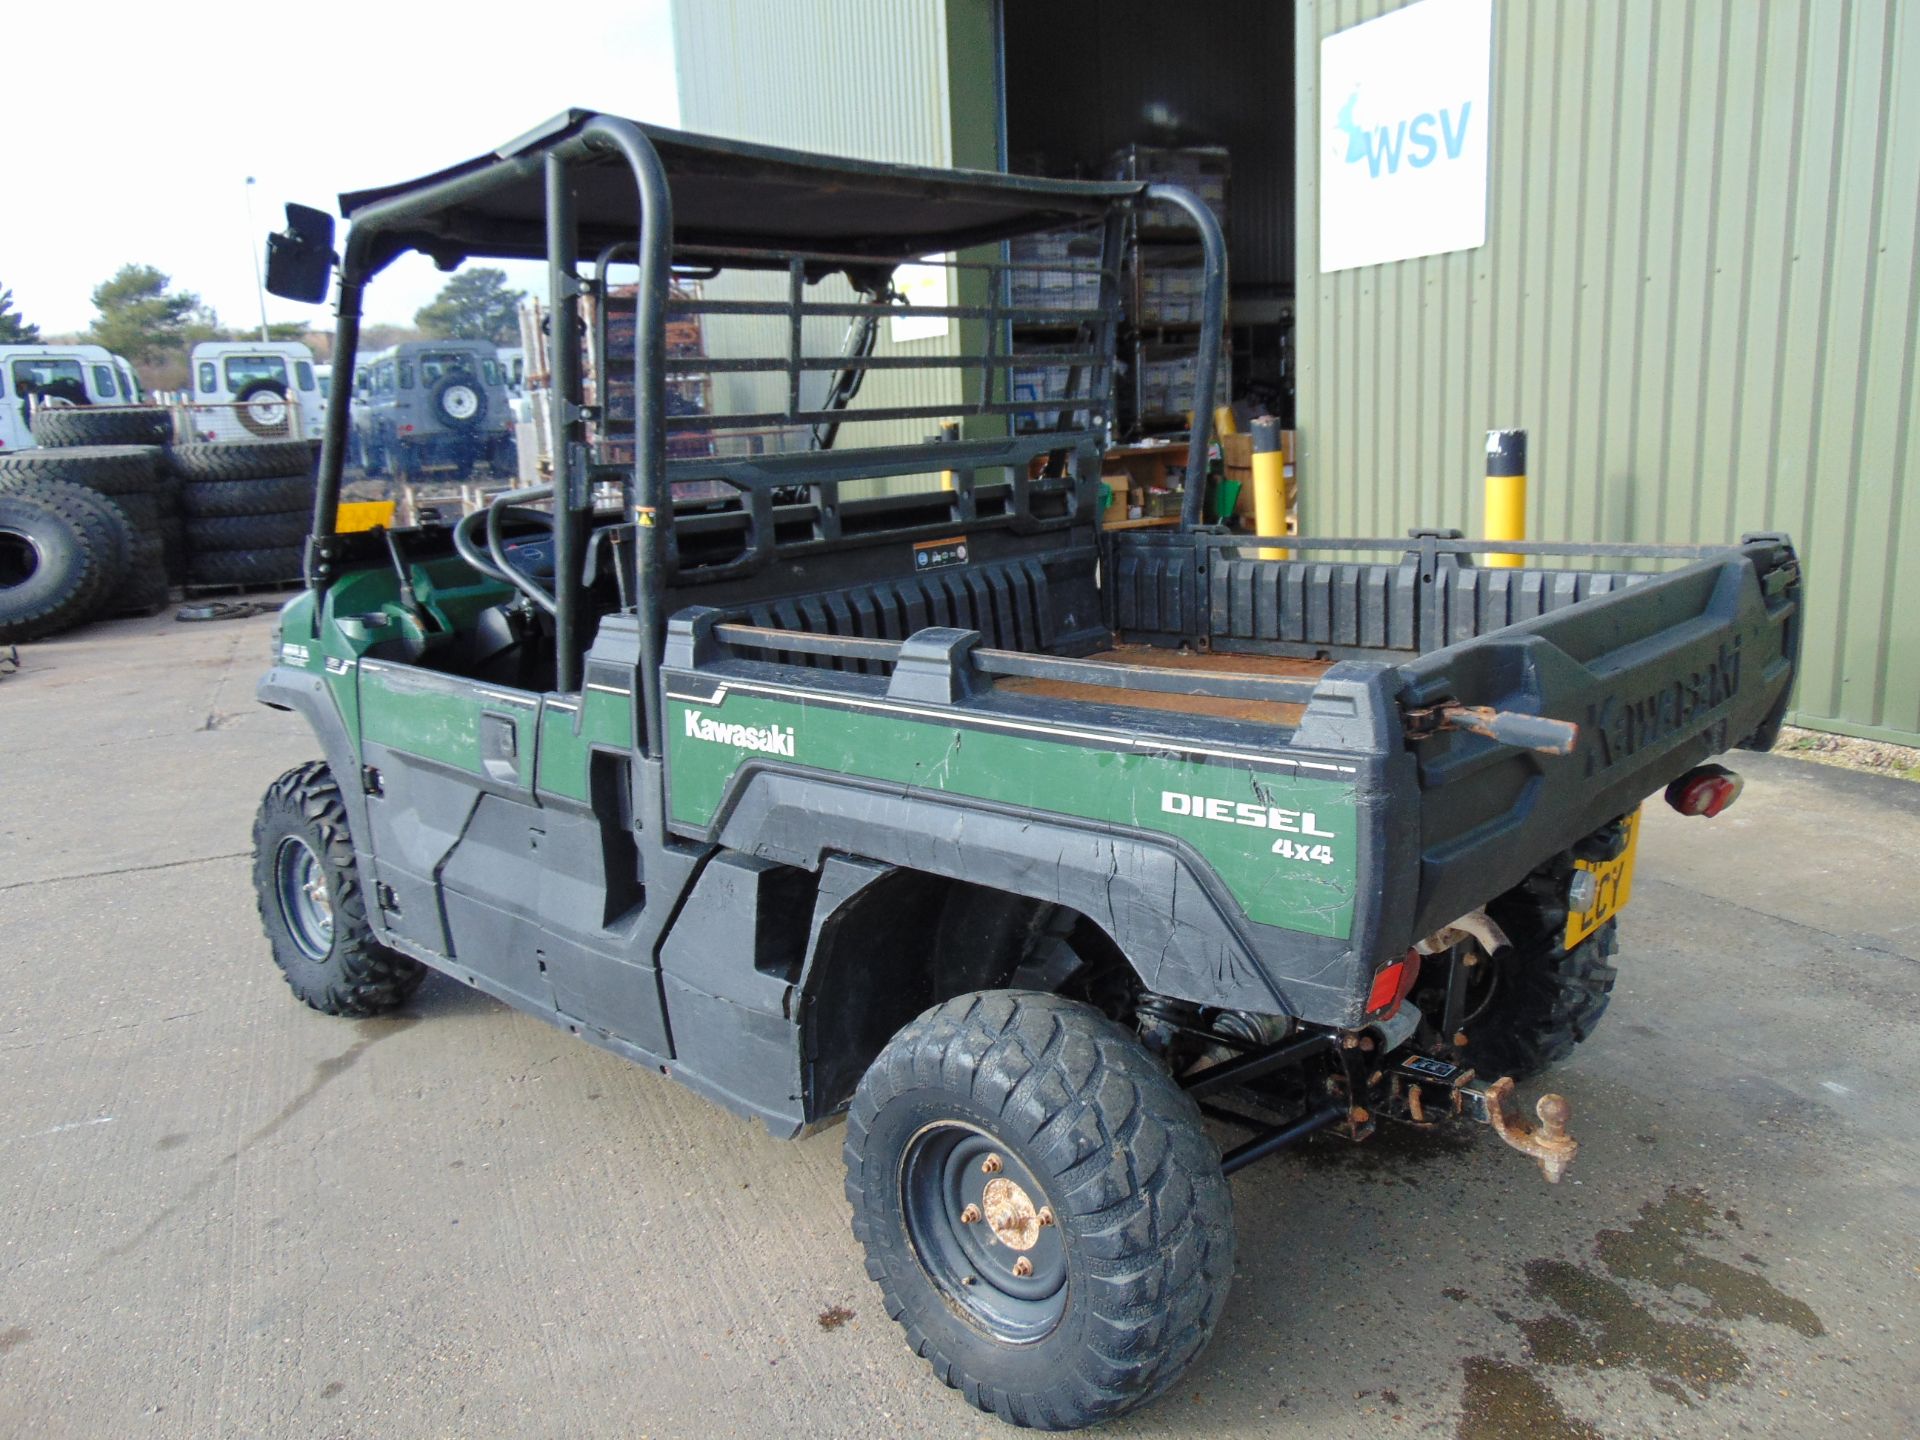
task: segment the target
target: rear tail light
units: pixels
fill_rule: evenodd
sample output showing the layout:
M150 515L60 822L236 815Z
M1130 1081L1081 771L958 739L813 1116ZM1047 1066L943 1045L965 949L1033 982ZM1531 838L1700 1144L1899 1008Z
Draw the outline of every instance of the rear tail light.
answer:
M1406 956L1389 964L1376 973L1367 1003L1367 1015L1370 1020L1391 1019L1415 984L1419 973L1421 958L1417 951L1409 950Z
M1665 791L1665 799L1670 806L1682 815L1714 817L1730 806L1742 791L1744 781L1735 773L1717 764L1708 764L1696 768L1672 782Z

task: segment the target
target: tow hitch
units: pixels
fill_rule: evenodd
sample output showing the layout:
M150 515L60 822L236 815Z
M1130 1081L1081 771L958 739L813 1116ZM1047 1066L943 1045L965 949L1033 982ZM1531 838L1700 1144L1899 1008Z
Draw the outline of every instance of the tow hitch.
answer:
M1418 1125L1429 1125L1449 1116L1487 1123L1506 1144L1537 1161L1547 1182L1558 1184L1574 1160L1580 1144L1567 1132L1572 1108L1564 1097L1552 1093L1542 1096L1535 1107L1540 1124L1536 1127L1521 1115L1511 1077L1481 1084L1470 1069L1427 1056L1410 1054L1399 1060L1391 1074L1385 1112Z

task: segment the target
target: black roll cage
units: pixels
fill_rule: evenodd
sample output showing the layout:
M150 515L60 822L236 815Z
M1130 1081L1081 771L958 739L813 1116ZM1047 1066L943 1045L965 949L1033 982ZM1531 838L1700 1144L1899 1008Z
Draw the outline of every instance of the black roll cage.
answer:
M787 270L789 300L758 306L752 301L710 301L713 313L776 313L792 317L793 335L787 356L729 362L732 369L785 370L790 400L781 413L730 418L831 423L844 412L807 412L798 407L803 360L797 343L801 313L860 315L889 307L864 300L854 304L804 304L805 284L837 270L871 294L871 277L897 265L1041 230L1099 223L1103 234L1099 311L1087 315L1082 334L1098 342L1056 357L1110 376L1118 310L1119 249L1128 210L1153 201L1183 209L1199 230L1205 259L1195 400L1181 529L1199 527L1225 304L1225 240L1211 210L1180 188L1142 183L1068 181L845 160L687 134L597 112L568 111L490 154L414 182L340 197L342 212L352 221L340 263L334 366L351 375L357 351L365 285L409 249L429 254L444 270L469 258L545 258L548 263L556 690L579 689L584 646L580 613L584 551L596 479L608 478L606 465L594 465L584 438L590 407L581 405L581 299L598 282L615 253L632 252L636 270L633 460L624 481L635 529L635 590L645 751L657 754L661 734L659 676L666 586L676 578L664 386L672 367L665 351L676 254L685 263ZM818 453L795 457L790 478L769 458L730 468L729 479L746 493L749 552L764 562L771 546L773 486L910 471L917 464L957 475L955 517L965 520L977 502L969 464L1088 448L1097 437L1073 429L1070 403L1051 437L1019 443L942 444L889 451L876 467ZM329 396L306 572L309 589L321 592L336 578L342 550L335 532L352 386L336 385ZM988 322L988 341L978 399L946 407L906 407L858 412L862 419L1010 413L1018 406L992 400L994 369L1012 362L992 349L998 322L1017 318L996 296L990 305L926 307L915 313ZM972 357L854 357L847 363L865 369L981 362ZM584 248L597 257L596 282L583 281L577 271ZM674 176L690 193L676 230ZM1015 509L1030 524L1019 470L1013 484ZM531 491L500 496L500 504L534 499ZM1078 407L1104 427L1097 403Z

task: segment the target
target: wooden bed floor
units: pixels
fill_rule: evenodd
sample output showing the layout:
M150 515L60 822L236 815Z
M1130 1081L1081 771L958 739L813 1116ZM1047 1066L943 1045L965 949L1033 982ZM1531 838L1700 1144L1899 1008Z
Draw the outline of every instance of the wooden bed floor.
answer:
M1167 711L1287 727L1298 726L1304 704L1241 699L1198 694L1188 695L1133 691L1077 682L1005 676L995 686L1001 692L1132 709ZM1092 654L1085 659L1128 665L1194 672L1196 685L1203 685L1208 674L1240 674L1296 679L1317 679L1334 661L1244 654L1186 652L1146 646L1122 646Z

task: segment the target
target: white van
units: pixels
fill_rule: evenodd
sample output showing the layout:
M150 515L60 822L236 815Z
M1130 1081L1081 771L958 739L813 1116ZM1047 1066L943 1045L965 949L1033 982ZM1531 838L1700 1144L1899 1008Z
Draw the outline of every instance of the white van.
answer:
M98 345L81 344L69 345L26 344L0 346L0 451L8 452L32 448L36 445L29 427L29 407L52 399L78 405L114 405L139 403L142 392L127 361Z
M209 441L319 437L324 425L324 403L311 350L302 342L221 342L204 342L194 347L190 362L193 403L226 408L195 408L192 426L201 439Z

